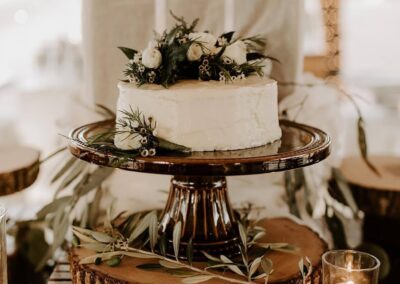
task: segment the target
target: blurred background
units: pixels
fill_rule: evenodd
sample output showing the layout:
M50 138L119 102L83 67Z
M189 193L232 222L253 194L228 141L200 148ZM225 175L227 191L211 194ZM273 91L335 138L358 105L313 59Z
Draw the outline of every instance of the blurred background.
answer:
M67 135L70 129L97 118L82 95L85 91L82 40L82 0L0 0L0 147L24 145L40 150L42 158L67 143L63 135ZM304 70L319 78L336 82L340 81L355 98L361 109L365 122L369 151L373 155L400 156L400 0L304 0L304 16L302 47L304 54ZM12 219L28 219L34 217L36 211L53 197L53 192L48 183L48 173L52 171L55 164L49 163L43 168L36 183L25 191L8 196L0 197L0 203L6 206ZM341 112L344 122L340 134L342 141L342 156L358 155L359 151L356 132L354 126L356 114L352 105L348 103L341 106ZM116 88L114 93L108 95L116 97L118 93ZM400 170L396 169L394 174L400 177ZM0 165L6 161L0 159ZM145 43L147 39L139 42Z

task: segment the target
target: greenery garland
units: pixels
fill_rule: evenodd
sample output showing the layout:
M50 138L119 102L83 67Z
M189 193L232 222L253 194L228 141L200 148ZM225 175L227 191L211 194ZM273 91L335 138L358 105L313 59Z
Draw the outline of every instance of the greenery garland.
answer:
M278 60L262 53L266 45L266 40L258 36L243 38L234 38L234 31L225 33L217 37L207 32L197 32L195 28L199 19L194 20L190 25L181 17L177 17L171 12L172 17L178 22L170 31L166 31L161 35L157 35L155 39L149 42L147 48L141 51L125 47L119 47L129 60L123 73L126 77L125 82L133 83L139 86L146 84L158 84L167 87L182 79L216 80L229 82L241 79L253 74L263 75L264 59Z

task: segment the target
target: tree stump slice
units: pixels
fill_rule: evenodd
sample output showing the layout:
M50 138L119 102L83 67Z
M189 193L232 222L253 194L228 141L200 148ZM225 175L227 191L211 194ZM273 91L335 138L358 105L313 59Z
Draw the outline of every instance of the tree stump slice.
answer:
M376 175L365 163L361 157L349 157L344 159L341 168L343 174L349 183L355 199L360 209L364 211L366 215L386 217L400 219L400 157L382 156L371 156L370 159L379 172L380 176Z
M263 237L262 242L285 242L295 245L300 248L298 254L292 254L277 252L272 252L268 253L268 257L273 261L274 271L270 277L268 283L304 283L299 271L298 264L301 256L308 256L312 263L313 268L313 272L307 282L313 284L322 283L321 270L321 256L327 249L326 243L314 232L306 226L300 225L287 218L274 218L272 219L264 219L260 221L259 225L267 229L267 234ZM110 267L105 264L95 265L80 265L79 260L94 253L84 248L73 248L70 252L70 260L73 284L140 284L161 283L165 284L176 283L180 283L182 279L164 272L154 271L148 271L136 268L137 265L148 263L157 263L157 260L142 259L124 258L120 266L116 267ZM211 280L202 283L208 284L225 283L230 283L212 278ZM224 275L240 279L240 277L227 271ZM255 283L264 283L262 279ZM200 262L195 265L201 265Z
M8 195L22 190L30 186L37 178L39 171L39 160L40 152L32 148L21 146L11 146L9 147L0 147L0 196Z

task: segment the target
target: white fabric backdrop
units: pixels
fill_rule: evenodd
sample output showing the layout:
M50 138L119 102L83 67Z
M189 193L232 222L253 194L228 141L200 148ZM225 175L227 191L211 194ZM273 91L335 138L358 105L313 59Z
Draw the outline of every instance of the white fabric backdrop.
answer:
M126 62L125 57L116 47L121 46L127 46L138 49L144 48L153 35L155 9L153 0L84 0L83 5L83 16L82 20L83 30L83 43L85 86L88 101L92 101L106 105L111 108L115 108L118 92L116 86L119 80L123 78L122 71ZM266 37L268 42L267 53L279 59L282 63L273 63L272 76L280 81L298 81L303 67L302 44L303 24L303 0L235 0L234 5L234 29L241 35L249 36L258 34ZM168 0L167 9L171 9L177 15L182 15L189 21L199 17L200 21L198 26L198 30L208 30L218 34L224 32L224 0L198 0L194 1L176 0ZM280 96L283 97L290 93L291 88L280 89ZM174 24L174 20L168 15L168 28Z

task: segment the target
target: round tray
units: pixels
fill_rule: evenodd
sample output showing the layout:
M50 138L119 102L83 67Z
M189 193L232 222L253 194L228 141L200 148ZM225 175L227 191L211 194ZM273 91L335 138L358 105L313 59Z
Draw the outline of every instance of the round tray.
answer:
M259 147L241 150L229 151L199 152L193 152L188 155L182 155L175 153L163 153L153 157L137 157L127 158L110 153L107 148L101 149L89 146L87 142L89 137L113 128L116 123L112 120L106 120L81 126L70 133L70 139L69 147L72 154L81 159L98 165L114 167L117 163L119 169L141 172L174 175L198 175L217 176L246 175L282 171L310 165L325 159L330 154L330 139L328 135L319 129L305 125L285 120L279 121L282 129L282 138L276 142Z

